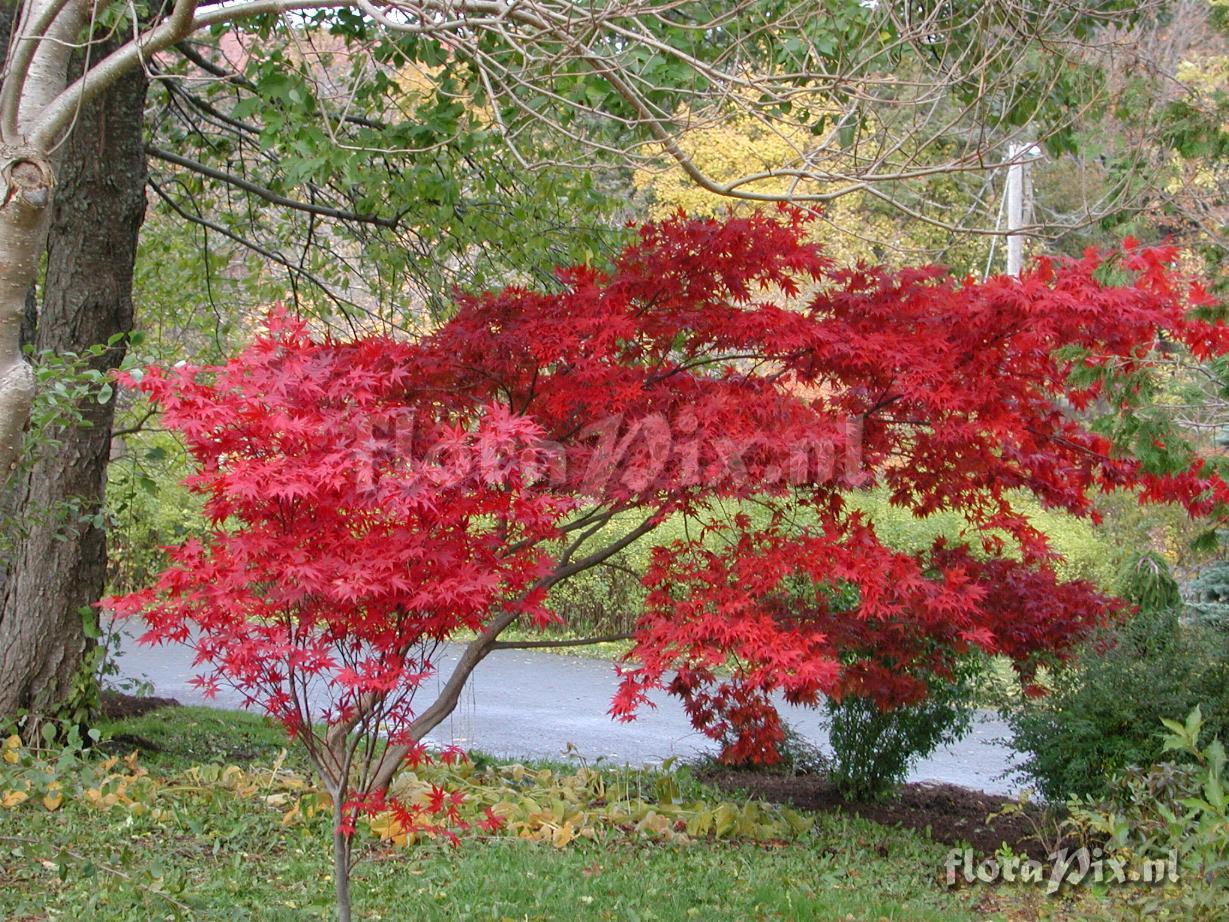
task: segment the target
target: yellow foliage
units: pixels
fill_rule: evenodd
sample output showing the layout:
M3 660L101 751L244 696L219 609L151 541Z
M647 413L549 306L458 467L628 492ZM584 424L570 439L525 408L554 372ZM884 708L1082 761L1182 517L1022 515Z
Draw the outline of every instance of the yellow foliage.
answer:
M739 837L760 841L796 838L808 832L812 821L788 808L770 805L684 800L673 776L600 773L584 766L573 771L548 769L528 770L522 765L481 768L465 762L453 765L431 765L403 772L394 780L390 793L406 807L428 807L438 790L461 795L456 815L458 828L488 828L492 816L499 820L492 833L543 842L561 850L579 841L631 836L683 844L702 837ZM81 758L57 777L51 774L54 760L5 741L3 749L25 756L20 767L0 774L0 809L17 809L28 803L55 812L71 801L104 811L118 810L163 821L173 815L167 799L216 791L247 799L274 812L282 828L331 814L331 799L308 779L281 768L282 758L270 769L212 765L195 766L173 777L152 777L134 752L126 757ZM371 833L399 848L442 834L424 810L421 824L387 810L364 821Z
M753 116L745 115L693 128L683 134L680 145L699 170L722 184L749 176L786 169L796 165L806 154L811 134L801 128L766 124ZM861 193L851 193L824 204L812 235L838 265L894 263L897 250L904 245L902 221L878 208L870 207L873 201ZM671 161L662 158L660 169L638 169L632 178L635 186L650 196L650 214L658 220L680 210L695 216L715 216L752 210L757 204L712 193L698 185ZM822 194L836 188L812 183L796 183L792 177L779 175L744 184L743 191L781 196L795 194Z
M1179 64L1176 74L1178 81L1199 93L1210 93L1222 90L1229 85L1229 55L1208 55L1195 60L1185 60Z
M421 805L423 792L438 787L463 794L459 818L470 827L485 820L488 812L501 822L499 834L546 843L561 849L579 840L595 840L627 835L683 844L707 836L721 838L737 836L757 841L796 838L811 829L811 820L791 809L752 802L742 805L726 802L682 801L676 781L670 776L651 777L642 783L600 773L583 766L573 773L545 769L530 771L518 764L477 770L470 762L452 766L429 766L403 772L393 783L390 794L404 803ZM370 818L368 827L383 840L398 845L412 844L431 831L405 828L390 811Z

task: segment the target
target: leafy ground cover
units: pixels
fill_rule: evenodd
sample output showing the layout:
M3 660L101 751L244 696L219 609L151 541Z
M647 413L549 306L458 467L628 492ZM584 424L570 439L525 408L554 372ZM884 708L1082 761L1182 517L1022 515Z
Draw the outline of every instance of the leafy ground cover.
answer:
M845 812L799 813L737 797L700 783L686 769L670 775L591 770L582 765L508 765L477 757L462 767L425 770L400 782L410 787L441 783L465 791L471 816L498 815L498 831L464 833L458 848L441 839L410 840L378 817L360 831L362 859L354 873L357 919L627 920L754 919L914 920L1115 918L1115 904L1090 891L1047 898L1035 889L944 886L943 869L949 846ZM289 920L328 919L333 907L327 849L328 811L315 809L315 795L276 726L252 715L188 708L165 708L106 722L96 752L81 759L37 760L14 742L4 742L0 818L0 918L11 919L159 920L164 919Z

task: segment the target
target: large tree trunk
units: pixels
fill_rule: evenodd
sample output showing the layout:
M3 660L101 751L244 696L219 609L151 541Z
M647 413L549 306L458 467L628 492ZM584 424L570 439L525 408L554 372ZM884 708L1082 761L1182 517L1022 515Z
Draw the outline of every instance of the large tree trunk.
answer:
M105 582L105 533L91 519L102 507L114 409L113 399L101 405L91 398L80 405L88 427L71 427L55 435L63 446L41 459L13 485L23 529L0 595L0 716L23 708L36 715L54 712L70 692L87 646L81 611L99 599ZM94 102L84 107L62 152L48 242L44 296L35 337L36 348L75 353L132 329L132 279L139 229L144 216L146 172L142 130L147 80L139 68L121 79ZM125 353L122 343L91 363L104 372L117 366Z
M9 48L9 33L22 21L27 28L42 23L45 39L34 45L19 42L13 58L20 61L0 83L0 103L6 103L11 93L16 100L13 123L0 118L0 484L15 466L34 395L34 379L29 364L22 358L21 341L27 295L36 278L39 259L42 254L54 184L52 162L45 147L28 146L26 132L65 88L70 57L86 20L87 7L84 0L28 0L23 4L3 2L0 23L4 36L3 48Z

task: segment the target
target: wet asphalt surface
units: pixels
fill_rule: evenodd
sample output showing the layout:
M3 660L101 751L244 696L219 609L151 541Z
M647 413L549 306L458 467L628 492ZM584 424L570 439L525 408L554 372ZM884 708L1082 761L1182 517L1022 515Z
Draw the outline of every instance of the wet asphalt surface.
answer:
M618 682L612 664L601 660L528 650L501 650L491 653L475 671L454 714L430 735L432 741L514 758L563 758L568 750L588 761L637 765L656 764L670 757L687 758L714 751L715 744L692 728L679 702L661 693L653 697L656 708L643 708L637 719L629 723L616 722L607 713ZM993 793L1014 793L1021 785L1004 776L1012 765L1012 752L1006 743L1009 729L990 712L979 712L971 732L957 744L938 750L915 767L908 780L946 782ZM209 701L188 681L193 675L192 652L184 646L145 647L125 636L119 663L122 676L152 682L153 694L177 699L181 704L231 708L241 707L240 695L224 687ZM781 702L782 716L804 737L826 751L827 739L817 710L792 707ZM444 682L461 648L450 648L441 659L439 684ZM432 688L422 689L426 701Z

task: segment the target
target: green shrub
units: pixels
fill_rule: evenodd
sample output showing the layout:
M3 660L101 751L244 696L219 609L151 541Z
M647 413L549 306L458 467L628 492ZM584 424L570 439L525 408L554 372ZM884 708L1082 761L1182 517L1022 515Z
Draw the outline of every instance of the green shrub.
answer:
M1220 561L1207 568L1189 587L1194 598L1190 606L1191 613L1200 620L1210 624L1219 625L1222 629L1229 624L1229 561Z
M1182 918L1222 919L1229 904L1229 804L1226 793L1226 754L1221 740L1215 738L1203 746L1200 741L1208 736L1200 708L1195 707L1183 723L1163 718L1168 734L1158 734L1161 752L1176 754L1176 758L1144 769L1131 769L1114 780L1103 799L1071 802L1069 825L1085 838L1104 843L1107 849L1133 866L1140 860L1164 862L1176 858L1173 876L1163 888L1141 888L1131 896L1144 913L1181 909Z
M1074 796L1104 795L1110 779L1133 766L1149 766L1160 760L1162 745L1154 730L1161 718L1202 705L1209 733L1220 734L1229 729L1229 636L1201 625L1181 625L1175 609L1156 611L1142 611L1120 627L1105 630L1086 644L1074 664L1051 675L1051 693L1039 699L1027 699L1006 712L1016 750L1023 754L1022 770L1034 780L1043 796L1056 802Z
M625 552L603 565L580 572L552 589L549 601L550 608L564 619L564 623L551 632L572 637L590 637L630 633L643 608L644 593L639 566L643 566L634 556Z
M852 801L881 800L889 798L917 760L928 755L941 745L953 743L969 731L974 707L972 661L964 664L953 679L931 681L928 697L917 704L882 711L872 700L849 695L839 701L829 700L826 705L830 744L834 752L829 777L836 789L844 799Z
M1178 585L1164 559L1155 552L1148 551L1134 554L1127 560L1119 571L1116 588L1118 595L1146 612L1176 611L1181 607L1182 601Z
M155 432L141 434L126 443L123 455L109 465L106 498L110 526L108 530L108 585L111 592L134 591L150 584L167 563L164 547L204 533L206 526L201 499L180 483L192 468L184 448L170 435Z

